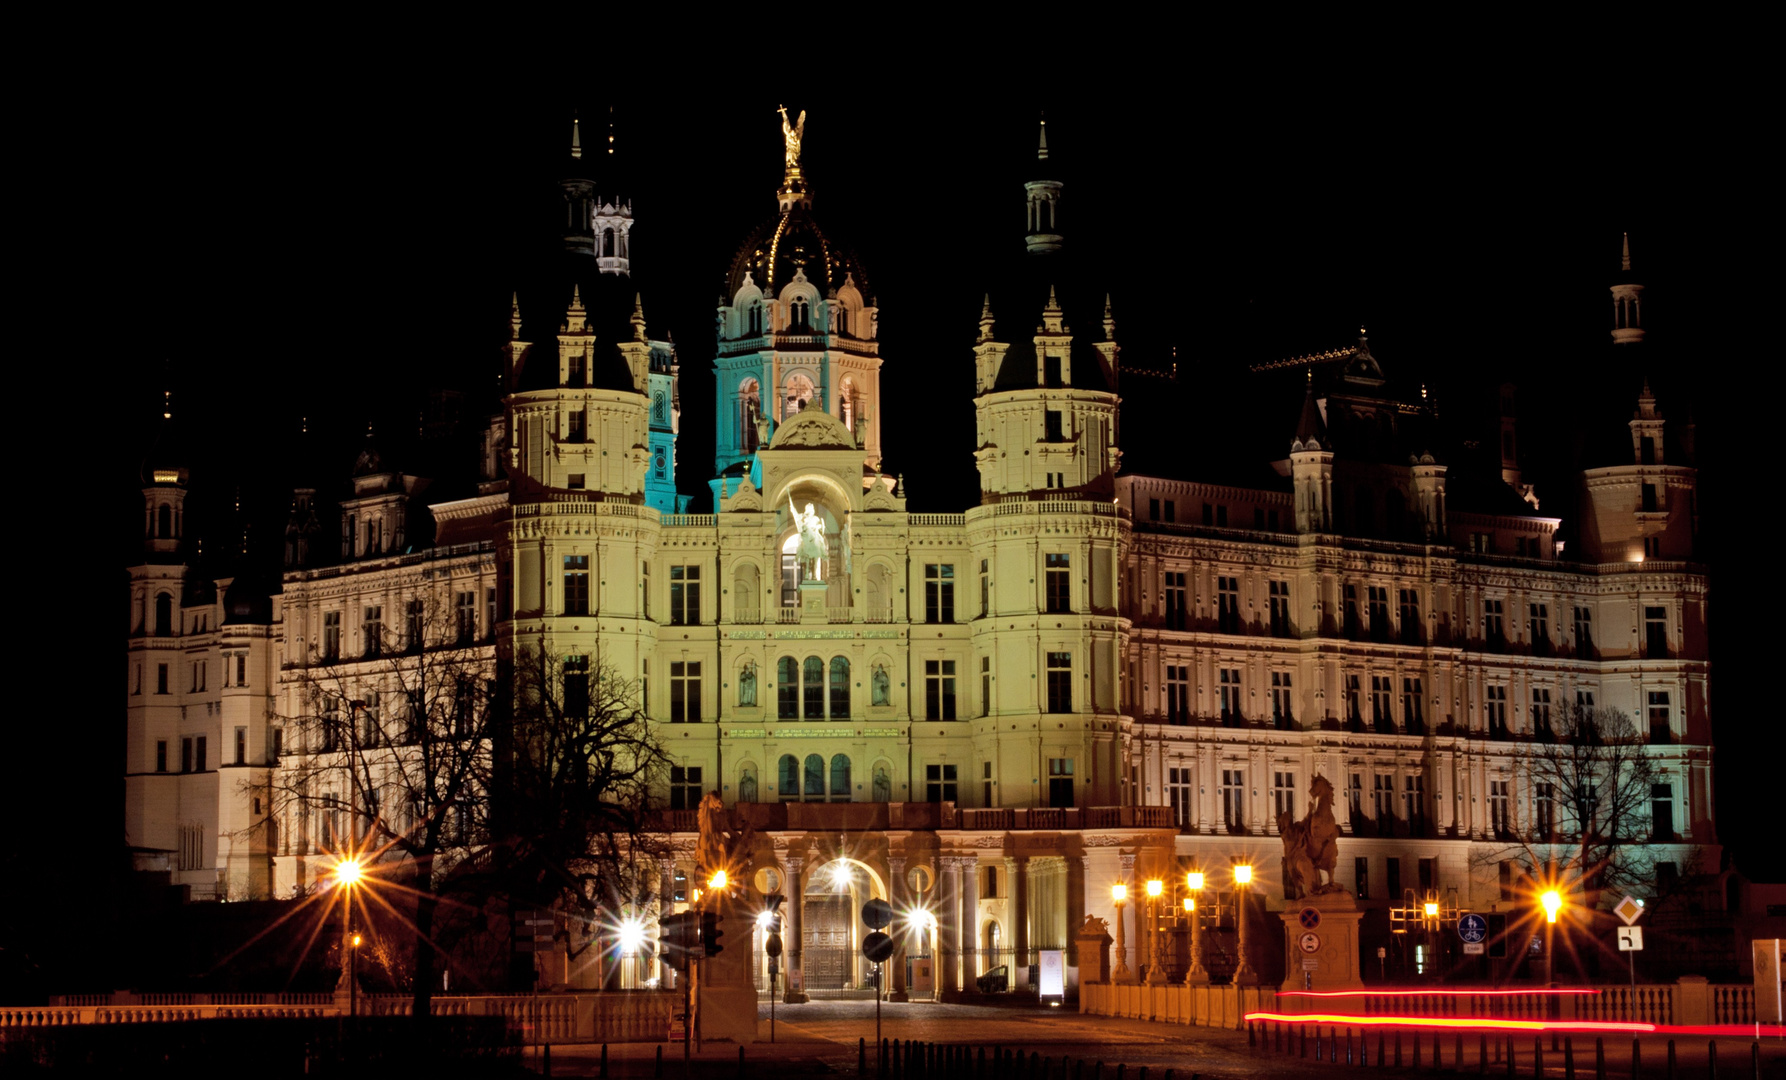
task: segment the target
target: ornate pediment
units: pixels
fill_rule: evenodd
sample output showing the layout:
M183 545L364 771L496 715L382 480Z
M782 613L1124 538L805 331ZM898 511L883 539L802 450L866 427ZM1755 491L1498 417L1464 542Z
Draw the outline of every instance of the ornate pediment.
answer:
M779 426L770 444L769 450L796 449L858 450L855 437L843 423L820 408L810 407L797 413Z

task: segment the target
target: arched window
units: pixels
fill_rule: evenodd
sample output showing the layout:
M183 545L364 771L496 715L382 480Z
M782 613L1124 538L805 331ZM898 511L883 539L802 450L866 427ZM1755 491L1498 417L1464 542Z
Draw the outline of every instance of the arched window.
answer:
M790 656L784 656L778 659L777 679L778 719L790 720L798 718L799 684L799 675L796 660Z
M856 393L855 386L852 380L846 379L842 382L838 395L838 403L840 407L840 418L845 426L853 433L855 429L856 403Z
M158 593L155 600L154 635L165 636L172 634L172 599L169 593Z
M753 302L750 307L748 315L750 335L755 336L761 335L763 331L763 308L761 302Z
M734 570L733 599L735 621L743 623L756 623L761 621L761 596L759 590L759 573L755 563L746 562L741 564Z
M800 791L799 761L792 755L784 755L779 759L778 768L779 777L778 794L783 801L798 800Z
M173 534L171 508L168 504L164 503L158 507L156 521L156 537L163 539L171 538Z
M850 663L847 657L837 656L830 661L830 686L829 715L836 719L844 719L850 717Z
M809 657L804 661L802 685L803 691L802 713L804 718L810 720L824 718L824 661L818 657Z
M850 802L851 765L847 755L837 754L831 759L830 772L830 802Z
M823 801L825 794L825 763L823 757L817 754L806 756L804 770L804 797Z
M604 229L602 253L605 256L614 256L616 252L615 247L615 236L614 231L611 227Z
M755 378L749 378L741 383L738 396L738 420L740 439L740 445L745 452L753 452L759 445L757 421L761 413L761 401L759 384Z

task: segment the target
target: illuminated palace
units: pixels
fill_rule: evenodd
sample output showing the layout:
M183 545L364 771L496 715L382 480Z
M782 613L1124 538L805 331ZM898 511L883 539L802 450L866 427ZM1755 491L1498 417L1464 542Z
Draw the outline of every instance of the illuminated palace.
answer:
M975 401L975 431L937 434L977 464L982 500L962 513L909 514L900 480L882 470L882 360L868 270L814 216L795 125L784 124L786 163L776 212L737 249L716 314L713 514L690 514L675 485L680 357L649 334L630 268L631 209L577 155L564 182L562 293L516 300L501 415L490 422L476 496L423 505L424 484L367 447L343 488L296 491L282 582L189 582L182 507L190 479L175 445L160 445L144 467L144 558L131 571L126 824L140 861L201 897L286 896L327 872L331 824L263 795L320 752L281 729L319 670L355 685L369 724L381 723L381 651L451 641L492 665L499 638L632 678L673 762L662 797L677 853L659 866L665 905L684 902L695 882L694 808L709 790L755 831L744 860L752 888L787 893L789 994L863 983L861 903L873 896L926 912L899 941L908 956L933 955L938 992L962 991L1002 964L1014 989L1031 986L1043 951L1062 949L1068 992L1080 977L1079 928L1093 915L1122 928L1131 970L1147 963L1145 879L1205 869L1210 970L1235 967L1230 863L1254 865L1252 965L1268 980L1282 971L1270 910L1282 909L1280 814L1304 815L1317 773L1336 788L1340 882L1374 912L1430 893L1477 912L1513 911L1502 850L1522 839L1542 854L1576 811L1533 775L1533 760L1578 702L1633 716L1656 764L1648 841L1662 868L1713 848L1704 570L1694 563L1696 478L1685 433L1670 427L1641 377L1640 285L1615 286L1616 342L1636 409L1615 455L1576 477L1572 520L1544 515L1520 468L1510 390L1490 483L1450 483L1424 402L1396 398L1368 342L1312 358L1303 402L1284 401L1280 484L1255 491L1173 478L1122 475L1119 427L1123 366L1111 298L1071 260L1044 138L1029 182L1011 184L1028 220L978 317L963 311L958 357ZM1159 964L1183 977L1183 934Z

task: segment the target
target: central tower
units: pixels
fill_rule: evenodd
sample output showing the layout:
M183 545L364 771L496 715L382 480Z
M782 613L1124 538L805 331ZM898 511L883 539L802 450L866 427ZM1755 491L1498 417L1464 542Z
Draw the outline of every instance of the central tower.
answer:
M783 107L784 180L777 192L778 211L752 233L735 255L725 279L716 317L716 415L715 504L736 491L757 450L769 442L776 428L804 410L818 408L840 421L863 452L865 471L877 474L881 460L877 312L866 274L855 255L826 235L811 213L812 197L801 163L806 113L791 123Z

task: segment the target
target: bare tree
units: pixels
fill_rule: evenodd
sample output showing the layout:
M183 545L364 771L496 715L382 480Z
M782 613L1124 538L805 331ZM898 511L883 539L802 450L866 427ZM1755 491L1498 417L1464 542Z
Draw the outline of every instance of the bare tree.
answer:
M1635 890L1648 892L1657 885L1657 863L1674 857L1655 846L1678 841L1672 831L1660 836L1652 802L1657 773L1648 743L1626 714L1613 708L1575 708L1558 730L1541 730L1526 755L1530 784L1529 809L1502 839L1502 847L1482 850L1476 861L1482 865L1510 861L1579 890L1585 907L1598 909L1601 897Z

